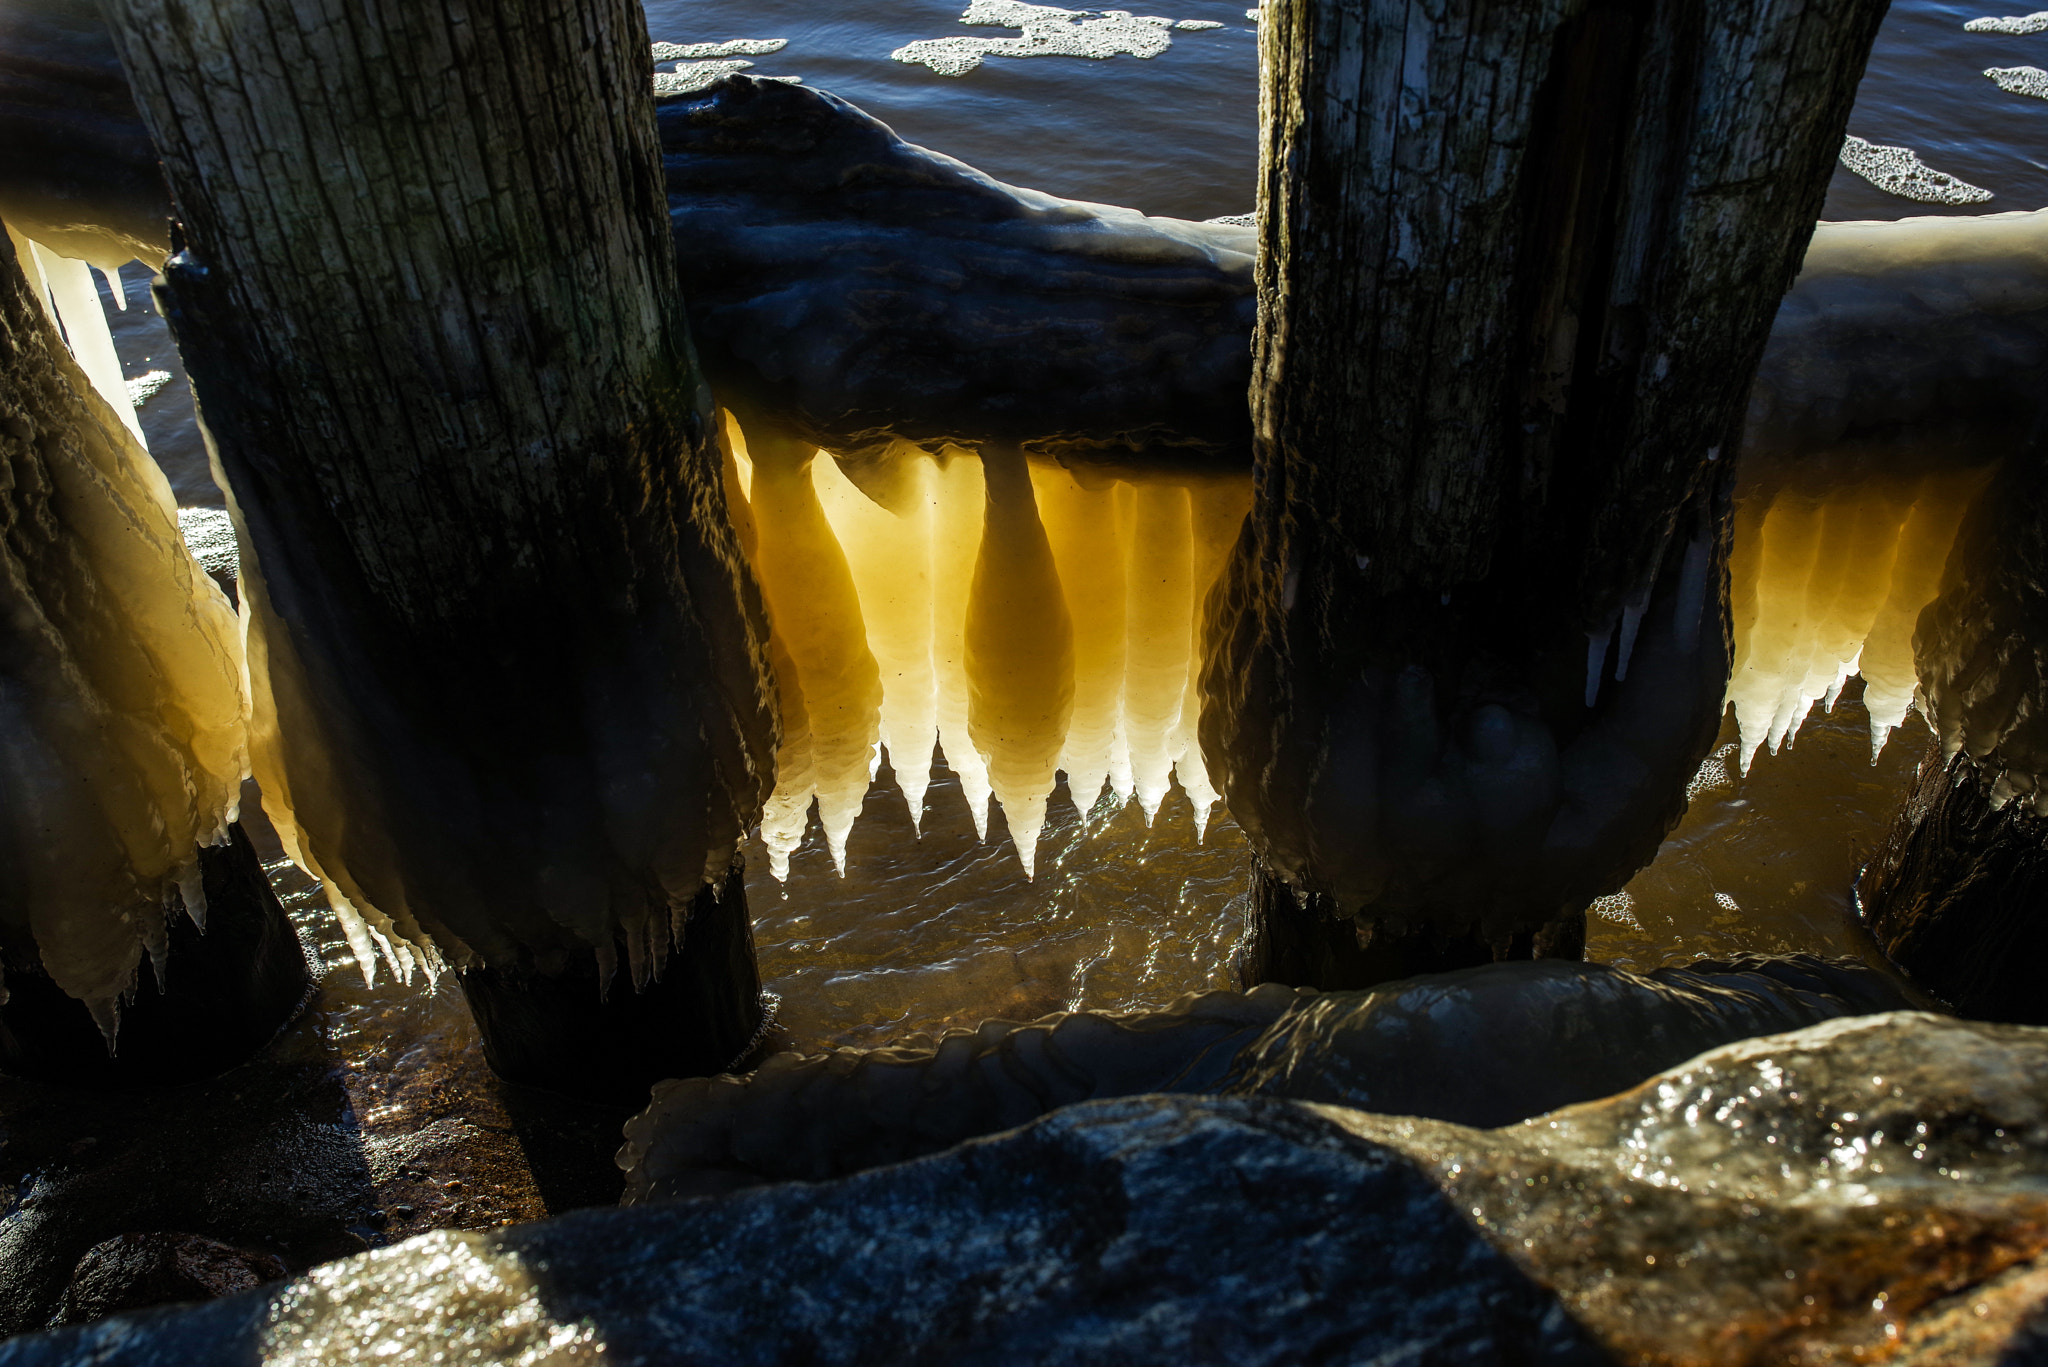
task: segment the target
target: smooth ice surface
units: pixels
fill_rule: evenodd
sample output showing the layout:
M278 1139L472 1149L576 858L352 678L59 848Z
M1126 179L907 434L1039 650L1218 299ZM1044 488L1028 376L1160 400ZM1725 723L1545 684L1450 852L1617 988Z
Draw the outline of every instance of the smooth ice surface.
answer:
M111 1040L117 1016L116 997L134 986L142 952L161 953L174 890L202 926L206 907L197 872L197 846L225 840L248 768L247 711L238 628L232 609L185 548L169 484L122 420L135 417L115 365L112 401L95 392L12 262L0 262L0 581L7 665L0 706L0 928L16 953L33 950L62 989L91 1006ZM96 294L82 308L104 328ZM86 316L65 305L79 334Z
M1991 192L1924 165L1912 148L1880 146L1854 136L1848 136L1839 155L1840 163L1878 188L1916 202L1960 205L1986 202L1994 197Z

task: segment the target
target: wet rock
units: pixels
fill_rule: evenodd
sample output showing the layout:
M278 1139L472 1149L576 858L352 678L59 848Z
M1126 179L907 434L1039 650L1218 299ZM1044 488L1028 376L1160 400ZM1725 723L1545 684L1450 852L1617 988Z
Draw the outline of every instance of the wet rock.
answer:
M95 1245L81 1258L54 1317L59 1324L83 1324L120 1312L170 1303L208 1300L245 1291L288 1274L285 1264L275 1254L238 1248L203 1236L172 1231L124 1234Z
M156 1312L0 1345L5 1367L78 1362L137 1367L246 1359L331 1364L434 1350L442 1362L774 1363L1595 1362L1702 1364L1886 1362L1967 1367L2039 1361L2048 1281L2048 1031L1901 1012L1829 1023L1713 1050L1621 1094L1494 1131L1276 1099L1151 1096L1089 1102L946 1153L821 1184L792 1183L710 1199L592 1212L488 1234L437 1233L192 1311Z
M1330 1110L1354 1133L1396 1146L1430 1168L1451 1200L1623 1360L1697 1363L1898 1361L1955 1363L2040 1361L2012 1353L2040 1351L2039 1321L2048 1292L2048 1030L1958 1021L1916 1012L1838 1021L1718 1049L1617 1096L1491 1132Z
M1616 1092L1708 1048L1834 1018L1922 1004L1892 979L1852 960L1745 957L1640 975L1604 966L1541 960L1424 976L1369 991L1320 994L1268 985L1246 994L1215 992L1189 996L1169 1010L1125 1015L1069 1012L1024 1025L1001 1021L887 1049L773 1057L750 1077L687 1079L659 1084L651 1105L625 1128L626 1202L700 1195L771 1180L819 1180L935 1152L1082 1100L1153 1092L1263 1094L1492 1127Z
M191 1312L0 1345L0 1363L196 1364L262 1351L267 1360L339 1362L436 1346L453 1362L764 1363L1366 1362L1379 1360L1592 1363L1602 1358L1548 1295L1511 1268L1398 1152L1352 1139L1339 1124L1283 1103L1144 1098L1085 1106L950 1154L817 1187L790 1185L716 1200L576 1216L487 1236L439 1234L321 1271L288 1287Z
M880 1363L1257 1363L1431 1361L1482 1363L2020 1363L2039 1360L2048 1279L2048 1031L1892 1012L1724 1046L1611 1098L1492 1131L1289 1101L1152 1096L1087 1103L940 1155L827 1182L577 1215L490 1234L437 1233L197 1310L162 1312L0 1344L0 1363L156 1366L242 1359L322 1364L436 1350L450 1363Z

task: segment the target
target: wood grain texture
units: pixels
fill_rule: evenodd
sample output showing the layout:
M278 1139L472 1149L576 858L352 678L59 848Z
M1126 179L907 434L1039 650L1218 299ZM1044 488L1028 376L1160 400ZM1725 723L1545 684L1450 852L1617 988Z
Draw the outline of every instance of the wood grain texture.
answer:
M759 602L731 536L677 290L649 89L651 48L633 0L110 0L106 12L174 193L185 249L167 266L165 300L239 521L257 708L258 777L301 857L378 932L432 946L453 962L510 966L593 950L607 964L621 941L639 979L658 969L700 889L724 868L769 786L776 731Z
M1883 5L1880 0L1278 0L1263 12L1260 304L1251 395L1257 461L1255 510L1210 608L1215 652L1205 674L1204 754L1270 871L1340 918L1368 913L1404 943L1423 925L1497 946L1576 940L1567 928L1528 934L1625 881L1683 809L1683 786L1711 739L1726 678L1726 500L1749 387L1780 299L1799 265Z

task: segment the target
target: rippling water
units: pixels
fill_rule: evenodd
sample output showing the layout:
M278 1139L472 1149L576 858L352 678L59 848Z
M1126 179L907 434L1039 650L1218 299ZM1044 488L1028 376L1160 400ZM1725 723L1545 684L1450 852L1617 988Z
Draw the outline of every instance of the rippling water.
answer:
M1036 882L1025 881L996 816L989 843L976 843L959 789L946 778L933 785L921 840L885 767L851 841L846 879L835 876L815 822L783 888L755 857L748 879L765 979L782 996L781 1023L799 1042L875 1042L908 1032L1075 1007L1131 1008L1223 982L1241 934L1245 841L1221 811L1198 845L1187 800L1176 789L1149 830L1135 805L1084 824L1063 789L1055 797ZM991 58L961 78L890 59L892 51L919 39L1015 36L1016 30L964 26L957 0L896 0L855 9L799 0L659 0L648 7L652 37L678 43L785 38L781 52L753 58L755 75L793 76L859 104L906 136L1015 184L1197 220L1251 209L1256 168L1256 30L1241 0L1179 0L1160 9L1166 19L1221 22L1221 29L1171 32L1171 48L1153 59ZM1697 781L1693 810L1622 899L1608 899L1591 923L1591 955L1636 967L1743 949L1866 952L1848 905L1853 873L1881 833L1926 740L1912 719L1873 769L1854 686L1832 716L1814 718L1787 755L1761 756L1747 778L1733 773L1732 723ZM1997 10L1917 0L1892 7L1850 128L1871 142L1912 147L1928 165L1993 192L1992 201L1960 210L1907 203L1838 168L1825 213L1835 219L2031 209L2048 204L2048 102L2004 93L1980 73L1986 66L2048 65L2048 35L1967 34L1965 21ZM145 431L184 505L219 506L182 386L174 386L144 408ZM461 1007L443 992L427 1017L412 1021L385 989L356 999L352 988L335 1028L370 1030L399 1064L407 1028L447 1036ZM160 323L145 305L144 271L129 267L130 310L114 318L128 374L179 367ZM472 1056L473 1041L447 1037L436 1048Z

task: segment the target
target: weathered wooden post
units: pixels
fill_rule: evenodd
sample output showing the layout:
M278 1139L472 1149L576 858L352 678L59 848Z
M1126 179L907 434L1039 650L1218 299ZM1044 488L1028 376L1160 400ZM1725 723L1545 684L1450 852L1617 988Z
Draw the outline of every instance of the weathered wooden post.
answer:
M1262 858L1254 889L1263 924L1246 976L1336 987L1497 958L1578 954L1585 906L1644 864L1684 805L1684 784L1713 738L1726 680L1725 501L1749 383L1816 216L1884 0L1276 0L1264 10L1260 302L1252 397L1258 460L1256 505L1213 608L1202 740L1210 768Z
M2039 435L2006 465L1964 524L1944 576L1943 592L1921 613L1913 641L1919 696L1937 735L1881 847L1859 878L1858 898L1868 926L1891 958L1966 1016L2026 1024L2048 1024L2048 993L2041 990L2041 960L2048 947L2048 648L2048 440Z
M654 1078L724 1068L762 1023L747 916L732 852L768 789L776 731L758 599L733 541L678 293L651 101L651 45L633 0L108 0L106 11L175 199L183 236L163 293L239 524L248 615L257 779L296 859L322 876L365 958L380 941L401 964L420 946L459 969L501 1074L562 1089L631 1100Z

